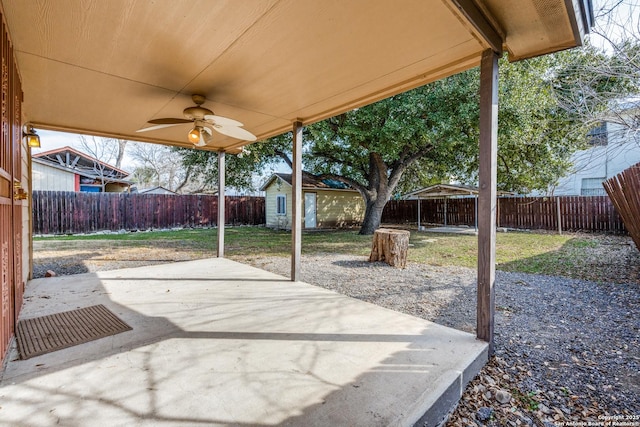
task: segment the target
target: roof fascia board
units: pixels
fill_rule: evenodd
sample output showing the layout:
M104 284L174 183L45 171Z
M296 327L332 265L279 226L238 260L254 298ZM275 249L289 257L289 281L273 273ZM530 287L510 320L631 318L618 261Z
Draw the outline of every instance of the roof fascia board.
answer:
M575 39L580 46L583 45L585 35L590 32L590 30L594 22L594 16L592 0L565 0L565 6L570 13L569 14L572 29ZM576 6L580 10L575 10ZM580 30L584 28L584 33ZM578 20L581 20L581 26Z
M450 0L453 4L461 13L464 17L475 29L478 33L495 53L502 56L503 50L503 38L472 0Z

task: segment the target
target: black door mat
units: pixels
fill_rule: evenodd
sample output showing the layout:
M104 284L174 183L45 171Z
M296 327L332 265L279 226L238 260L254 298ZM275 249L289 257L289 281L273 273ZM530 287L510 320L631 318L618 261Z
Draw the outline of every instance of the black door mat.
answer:
M131 330L131 327L102 305L97 305L88 307L40 317L20 320L17 326L17 342L20 358L24 360L33 357L73 346Z

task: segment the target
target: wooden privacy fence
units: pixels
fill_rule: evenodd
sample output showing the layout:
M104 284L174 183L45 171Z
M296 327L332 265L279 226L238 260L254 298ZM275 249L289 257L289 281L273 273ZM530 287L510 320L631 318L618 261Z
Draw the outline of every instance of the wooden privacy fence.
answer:
M557 197L498 197L497 226L520 229L560 230L572 231L605 232L625 235L627 231L621 217L616 210L610 198L606 196L561 196ZM460 225L475 226L475 198L451 198L446 200L447 225ZM382 223L417 223L417 200L395 200L387 203L382 215ZM444 224L445 199L420 199L421 224Z
M622 218L638 250L640 250L640 162L606 181L604 184L605 189Z
M115 231L123 229L127 231L181 227L204 227L217 225L217 196L205 195L170 195L148 194L33 191L33 233L38 234L69 234L86 233L107 230ZM265 203L263 197L250 197L226 196L225 201L226 225L257 225L265 223Z

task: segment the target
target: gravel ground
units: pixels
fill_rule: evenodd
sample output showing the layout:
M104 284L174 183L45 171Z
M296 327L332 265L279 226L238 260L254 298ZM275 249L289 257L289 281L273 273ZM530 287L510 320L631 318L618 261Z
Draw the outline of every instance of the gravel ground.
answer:
M498 271L496 279L496 354L469 385L457 408L448 421L449 426L497 425L516 426L534 425L545 427L570 422L602 422L604 417L620 415L640 416L640 287L638 283L617 284L592 282L567 278ZM337 292L472 333L475 327L476 293L475 270L461 267L438 267L411 263L402 271L380 263L369 264L364 258L347 255L325 254L302 257L302 280ZM34 272L36 277L43 277L46 270L53 269L58 274L73 274L201 258L209 255L173 248L158 248L151 251L116 243L106 248L90 241L68 248L64 242L39 242L34 247ZM237 260L286 276L290 268L289 258L272 257L231 257ZM628 427L640 427L640 419L636 418Z

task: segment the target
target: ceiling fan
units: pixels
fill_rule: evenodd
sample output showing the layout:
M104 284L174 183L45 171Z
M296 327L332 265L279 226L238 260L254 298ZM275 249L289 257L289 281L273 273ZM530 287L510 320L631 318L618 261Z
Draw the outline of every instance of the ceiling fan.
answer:
M183 114L185 118L166 118L154 119L147 122L155 126L152 126L137 130L137 132L145 132L188 123L193 123L193 127L188 134L188 140L196 146L200 147L204 146L213 139L212 130L231 137L248 141L254 141L258 138L250 132L242 128L243 124L241 122L225 117L214 115L213 111L201 106L207 100L203 95L193 94L192 99L196 106L190 107L183 110Z

